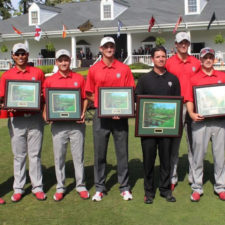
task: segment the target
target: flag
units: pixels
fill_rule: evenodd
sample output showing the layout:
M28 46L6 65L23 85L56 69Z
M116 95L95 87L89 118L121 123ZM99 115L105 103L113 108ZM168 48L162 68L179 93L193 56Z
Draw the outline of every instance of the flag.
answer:
M216 16L214 11L208 25L207 30L209 30L211 25L213 22L214 21L216 20Z
M15 32L16 33L20 35L22 35L22 32L13 26L12 27Z
M81 32L87 31L91 29L93 26L89 20L86 21L86 22L77 27Z
M120 36L120 30L123 25L121 21L119 19L118 22L118 27L117 38L121 37Z
M40 41L42 33L42 32L41 28L37 25L36 24L35 33L35 37L33 38L37 41Z
M148 32L150 32L155 23L155 18L152 16L149 22L149 25Z
M64 25L63 25L62 38L66 38L67 34L66 30L66 26Z
M174 35L175 34L177 30L179 25L182 21L182 17L180 16L178 19L174 29L173 30Z

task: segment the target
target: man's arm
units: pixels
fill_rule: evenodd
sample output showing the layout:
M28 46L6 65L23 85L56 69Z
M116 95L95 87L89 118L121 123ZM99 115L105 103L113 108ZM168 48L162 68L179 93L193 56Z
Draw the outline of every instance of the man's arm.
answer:
M193 121L197 122L200 121L204 120L204 117L194 112L194 106L193 102L188 101L187 104L187 109L189 114Z
M94 102L94 96L95 98L94 93L88 92L86 90L86 95L87 99L93 102Z

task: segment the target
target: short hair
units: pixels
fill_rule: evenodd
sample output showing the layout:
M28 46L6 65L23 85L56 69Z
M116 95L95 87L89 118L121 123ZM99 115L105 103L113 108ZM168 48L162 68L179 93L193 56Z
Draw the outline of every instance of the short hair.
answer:
M164 46L158 46L154 47L151 51L151 57L154 57L156 51L162 51L166 54L167 54L166 50Z

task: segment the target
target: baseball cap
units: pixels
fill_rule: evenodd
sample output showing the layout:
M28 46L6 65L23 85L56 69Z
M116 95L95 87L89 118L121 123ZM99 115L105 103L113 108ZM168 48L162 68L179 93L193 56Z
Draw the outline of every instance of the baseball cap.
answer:
M15 43L12 49L12 53L14 54L19 50L21 49L28 53L29 52L28 48L25 44L21 43L17 43L16 45Z
M188 34L189 33L184 32L181 32L177 33L175 38L175 42L179 43L183 41L184 40L188 40L186 41L190 42L190 38Z
M214 49L213 49L209 47L204 47L206 48L201 49L200 54L200 58L203 58L206 54L210 54L214 56L215 56L215 52Z
M69 51L65 49L61 49L57 51L55 56L57 60L60 56L64 55L69 57L70 59L71 56Z
M102 38L100 43L100 47L104 46L106 43L111 43L115 44L115 42L113 38L111 37L105 37L103 38Z

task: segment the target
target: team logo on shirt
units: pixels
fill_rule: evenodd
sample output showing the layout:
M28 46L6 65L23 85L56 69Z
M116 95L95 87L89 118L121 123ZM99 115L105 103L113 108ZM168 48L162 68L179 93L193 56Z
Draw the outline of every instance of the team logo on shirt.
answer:
M172 82L170 80L168 83L169 88L170 87L172 86Z
M35 80L35 77L32 77L32 80Z
M75 87L79 85L78 84L77 82L74 82L74 85Z
M120 78L121 76L120 72L119 74L118 72L116 75L117 78Z
M196 67L193 66L192 69L193 73L194 72L196 71Z
M219 84L223 82L221 81L220 79L218 82Z

